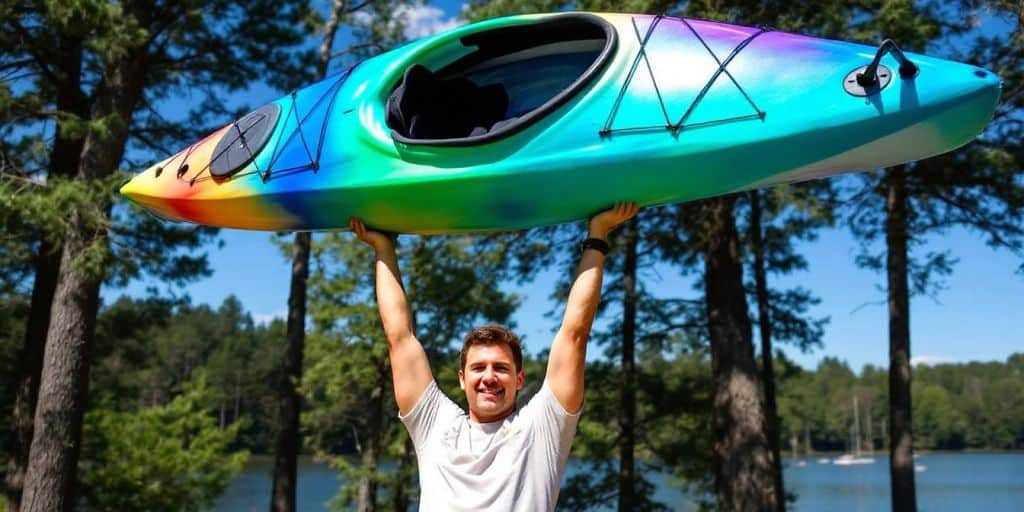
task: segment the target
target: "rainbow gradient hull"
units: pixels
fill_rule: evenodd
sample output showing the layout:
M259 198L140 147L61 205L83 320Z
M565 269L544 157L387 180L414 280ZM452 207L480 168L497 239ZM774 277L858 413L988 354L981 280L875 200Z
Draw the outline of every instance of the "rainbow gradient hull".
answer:
M873 60L876 48L719 23L642 15L569 13L509 17L469 25L411 43L275 101L277 118L247 163L229 175L217 177L210 170L219 143L239 130L229 125L139 174L121 189L123 194L161 217L221 227L274 231L345 229L351 216L361 217L369 226L398 232L435 233L514 229L555 224L583 218L618 201L634 201L643 206L688 201L754 188L888 166L948 152L974 139L990 121L1001 90L997 75L973 66L907 53L920 72L909 80L894 76L884 88L860 97L843 90L851 72ZM417 63L438 69L468 53L460 41L473 34L554 21L568 15L596 23L613 32L599 65L590 65L588 81L542 116L503 135L439 144L398 138L387 123L388 99L408 67ZM880 61L891 70L899 67L888 55Z

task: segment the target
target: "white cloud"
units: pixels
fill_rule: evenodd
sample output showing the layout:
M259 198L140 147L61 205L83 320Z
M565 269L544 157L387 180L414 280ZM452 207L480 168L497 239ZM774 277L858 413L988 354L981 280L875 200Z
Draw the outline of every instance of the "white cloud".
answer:
M401 21L404 26L404 35L407 39L412 40L425 37L463 25L467 22L457 16L448 17L442 9L428 5L418 4L413 6L402 5L397 7L394 19L391 24L392 29L397 21ZM367 26L372 22L372 14L366 11L357 11L353 16L353 20L356 24Z
M256 313L252 315L253 321L256 325L266 325L277 319L285 319L287 316L287 310L283 309L273 313Z
M920 365L929 366L934 366L940 364L950 363L955 362L953 358L947 356L929 355L919 355L911 358L911 366L916 366Z
M405 36L411 40L425 37L463 25L465 21L456 16L448 17L442 9L427 5L415 5L407 7L403 6L398 9L397 16L402 19L405 25Z

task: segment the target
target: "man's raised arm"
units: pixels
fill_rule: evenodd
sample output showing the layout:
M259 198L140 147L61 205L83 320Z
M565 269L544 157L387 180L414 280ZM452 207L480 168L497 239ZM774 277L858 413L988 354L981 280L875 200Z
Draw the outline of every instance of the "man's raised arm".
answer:
M619 203L613 208L600 213L591 218L588 226L589 236L582 253L576 276L570 291L562 324L551 346L546 375L546 380L551 391L568 412L575 413L581 409L584 393L584 374L586 347L595 314L599 303L608 233L637 214L638 207L631 203Z
M376 293L379 311L388 345L396 400L400 414L407 414L416 403L433 378L426 353L414 334L412 314L402 284L398 267L394 239L386 234L367 229L359 219L351 219L350 226L360 240L372 247L375 252Z

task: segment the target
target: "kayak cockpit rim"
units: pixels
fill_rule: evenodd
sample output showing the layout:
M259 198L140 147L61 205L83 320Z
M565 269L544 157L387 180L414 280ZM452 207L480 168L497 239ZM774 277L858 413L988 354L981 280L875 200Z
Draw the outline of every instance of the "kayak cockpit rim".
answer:
M428 146L473 146L492 142L515 134L547 116L573 98L597 77L611 60L617 47L617 32L612 24L598 16L585 13L566 13L547 18L468 34L449 43L477 49L441 66L432 73L437 81L468 78L482 75L490 67L497 68L537 59L575 54L588 59L585 69L575 75L569 83L524 112L517 112L515 108L518 99L511 94L507 95L507 112L491 126L464 136L433 138L411 136L393 126L393 116L389 114L388 124L394 141L405 145ZM388 103L389 110L404 84L404 77L393 85ZM484 83L472 85L481 91L494 84ZM417 62L411 62L405 71L418 66ZM428 61L431 52L416 61ZM484 91L490 96L494 96L493 91Z

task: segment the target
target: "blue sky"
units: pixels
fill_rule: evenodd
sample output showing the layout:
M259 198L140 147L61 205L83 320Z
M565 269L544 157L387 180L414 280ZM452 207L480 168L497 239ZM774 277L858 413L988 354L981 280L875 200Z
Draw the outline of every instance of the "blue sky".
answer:
M1013 352L1024 352L1024 275L1014 273L1021 262L1010 254L989 249L978 236L962 230L954 230L931 240L926 250L949 250L959 261L952 276L946 280L947 287L934 298L916 297L911 304L912 355L917 362L933 363L978 360L1003 360ZM809 271L785 277L777 284L810 288L823 300L812 312L814 316L830 316L822 348L806 355L787 348L789 355L804 367L813 367L825 356L840 357L857 370L866 364L887 366L887 310L883 288L885 276L855 266L853 260L859 246L844 230L827 230L814 242L799 246L810 264ZM218 304L229 295L236 295L259 322L285 314L289 284L290 259L271 243L272 234L222 229L223 248L208 247L213 276L173 292L189 294L194 303ZM531 352L546 347L557 321L543 317L553 307L548 300L555 277L551 271L539 273L532 284L515 289L527 300L514 318ZM408 36L419 37L454 25L460 3L447 1L408 10L406 17L411 20ZM679 277L670 267L659 270L661 280L653 286L661 295L692 295L692 284ZM147 286L162 284L142 280L122 290L104 289L104 296L108 301L121 294L143 295ZM252 96L243 100L252 106L272 100L278 94L254 86Z

